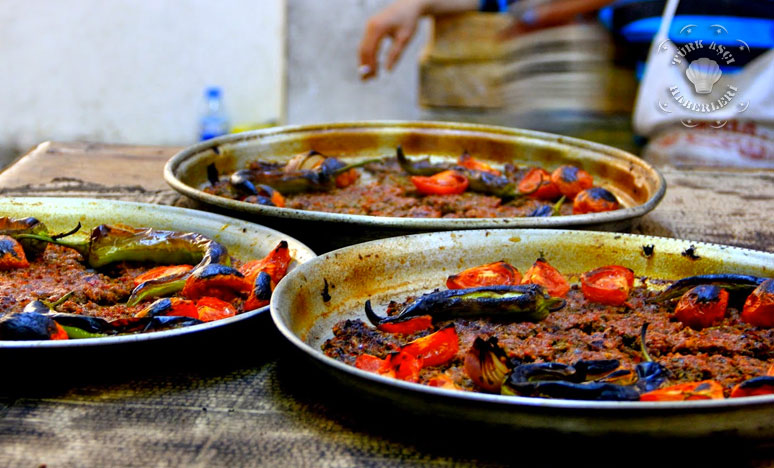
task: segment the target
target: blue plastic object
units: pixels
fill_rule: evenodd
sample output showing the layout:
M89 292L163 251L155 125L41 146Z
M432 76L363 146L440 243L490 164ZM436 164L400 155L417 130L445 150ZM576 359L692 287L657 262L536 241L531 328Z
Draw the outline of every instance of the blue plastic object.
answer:
M200 120L200 130L199 135L201 141L207 140L213 138L229 133L229 120L223 102L223 94L221 88L217 87L207 87L204 94L205 100L205 109Z

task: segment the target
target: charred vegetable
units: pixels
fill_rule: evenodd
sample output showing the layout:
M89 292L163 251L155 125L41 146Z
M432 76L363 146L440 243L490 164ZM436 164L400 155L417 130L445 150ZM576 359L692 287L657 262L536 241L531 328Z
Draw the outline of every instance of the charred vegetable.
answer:
M560 214L560 210L565 200L565 196L563 194L558 201L553 205L544 205L537 208L531 212L528 216L531 217L548 217L557 216Z
M746 380L735 386L730 393L730 398L744 397L748 396L767 395L774 394L774 376L762 376Z
M461 289L485 286L498 285L518 285L522 279L521 273L514 267L505 261L501 260L496 262L469 268L459 273L449 276L446 281L447 288L452 289Z
M464 289L438 291L421 296L406 306L396 315L385 317L378 317L371 307L370 300L365 303L366 316L375 327L382 324L400 322L417 316L430 315L435 320L443 320L458 317L474 317L485 316L493 318L506 318L519 321L538 321L544 319L550 312L562 308L566 302L562 299L551 297L545 293L541 287L536 285L498 285Z
M621 206L618 199L609 191L601 187L593 187L581 191L575 196L573 204L573 214L581 214L602 212L616 210Z
M716 323L721 321L725 316L728 303L729 294L724 290L714 285L700 285L689 290L682 296L677 305L674 312L676 318L682 323L695 329L699 329L711 326Z
M31 217L21 219L17 219L6 217L0 217L0 235L6 235L11 237L20 242L27 257L35 257L41 254L46 248L46 242L32 238L21 238L22 235L29 234L39 236L49 236L48 228L43 223L36 219Z
M310 151L295 156L284 166L265 164L260 164L253 168L240 170L231 175L229 181L230 185L243 195L259 195L256 186L266 185L283 194L299 193L313 191L328 191L340 186L344 186L344 180L337 180L341 176L348 180L352 180L350 170L374 162L383 161L380 158L369 159L350 164L345 163L334 157L327 157L315 151Z
M747 297L741 315L742 320L753 325L768 328L774 327L774 279L766 279Z
M415 185L431 182L431 178L450 171L468 180L466 185L461 182L453 184L459 191L423 191L417 186L421 193L429 194L462 193L466 188L472 191L497 196L504 199L508 199L521 197L530 193L519 189L512 181L495 170L479 161L472 162L461 157L461 163L456 165L448 163L431 163L427 158L415 160L409 160L400 146L396 150L398 163L404 171L413 176L412 181ZM463 185L466 187L459 190Z
M495 393L500 393L502 385L517 363L513 362L499 345L497 337L490 337L485 340L479 336L475 338L472 346L465 356L464 369L467 375L473 382L478 387L488 392Z
M10 314L0 317L0 340L57 340L68 339L68 333L55 320L46 314L42 314L37 312L20 312L22 313Z
M19 242L12 237L7 235L0 235L0 270L9 270L19 268L25 268L29 266L29 264L22 246Z
M650 299L649 302L660 302L665 301L683 296L687 291L697 286L704 285L713 285L724 289L733 294L737 292L741 294L748 294L767 279L765 278L747 275L729 274L710 274L687 277L677 281Z

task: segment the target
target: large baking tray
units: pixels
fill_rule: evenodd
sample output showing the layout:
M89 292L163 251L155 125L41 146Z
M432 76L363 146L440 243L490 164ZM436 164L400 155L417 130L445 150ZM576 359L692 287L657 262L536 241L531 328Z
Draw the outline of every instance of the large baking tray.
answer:
M448 275L474 265L504 259L523 271L541 254L561 271L578 273L606 264L621 264L632 268L637 275L674 279L690 275L720 272L773 276L774 254L718 245L638 235L566 230L472 230L422 234L374 241L329 252L296 269L275 292L271 306L271 316L280 331L299 352L348 387L362 389L364 394L379 398L410 411L505 426L521 430L538 430L595 437L609 435L666 438L699 438L707 436L721 436L726 440L766 441L774 438L774 395L711 401L665 402L595 402L515 397L463 392L428 387L375 375L344 364L324 355L319 346L332 335L332 325L345 318L364 318L363 302L370 298L378 310L390 300L442 288ZM653 254L646 255L642 246L653 246Z
M230 255L243 260L265 257L283 238L288 242L292 259L290 270L315 257L315 253L299 241L278 231L244 221L215 214L174 207L119 201L91 199L30 197L31 198L0 198L0 216L19 218L32 216L45 223L52 232L64 232L72 229L79 221L86 231L100 224L114 224L118 223L140 227L152 227L158 229L199 232L227 246ZM5 352L32 350L50 350L55 352L72 348L88 349L130 345L178 338L190 335L229 332L244 326L254 318L268 311L267 306L226 319L170 330L137 334L73 340L41 341L0 341L0 356L6 356Z
M625 151L584 140L527 130L462 123L375 121L280 127L219 137L187 148L172 157L165 166L164 177L171 187L199 203L202 207L255 221L295 235L319 251L369 240L409 233L448 230L494 228L569 228L619 231L627 229L633 220L655 208L665 193L665 180L657 170L641 159ZM551 169L563 164L576 164L594 175L596 183L609 189L620 199L624 208L611 212L541 218L534 217L454 219L401 218L329 213L263 206L211 195L202 190L208 183L206 167L213 162L221 175L243 168L248 161L257 159L285 161L297 153L313 150L348 160L395 155L396 146L402 146L408 156L420 155L456 159L464 150L478 158L501 164L508 162L524 165L534 164Z

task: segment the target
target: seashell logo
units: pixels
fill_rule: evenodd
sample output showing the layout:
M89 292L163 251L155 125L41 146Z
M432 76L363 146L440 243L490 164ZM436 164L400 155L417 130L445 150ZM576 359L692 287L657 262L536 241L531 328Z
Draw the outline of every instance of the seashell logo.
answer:
M658 52L672 55L671 66L684 67L684 74L693 89L685 89L688 83L675 82L668 86L668 99L658 101L658 110L667 114L678 112L683 115L690 113L693 117L680 119L684 126L691 128L696 127L702 122L709 122L713 128L722 128L728 120L713 118L713 113L729 108L733 105L737 115L742 113L749 107L749 101L738 102L740 91L734 81L733 72L724 77L722 67L733 67L736 62L735 53L749 53L750 49L746 42L740 39L731 39L725 27L719 24L709 25L709 31L705 31L704 37L715 35L707 44L704 39L695 39L695 33L702 29L698 24L687 24L679 30L678 38L679 46L670 39L666 39L659 44Z
M686 77L694 86L696 93L701 94L710 94L715 83L720 79L722 72L716 61L703 57L691 62L686 71Z

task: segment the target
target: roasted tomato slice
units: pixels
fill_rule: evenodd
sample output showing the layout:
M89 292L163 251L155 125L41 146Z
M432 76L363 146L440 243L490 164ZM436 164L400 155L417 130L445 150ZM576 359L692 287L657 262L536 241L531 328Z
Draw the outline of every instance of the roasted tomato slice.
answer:
M618 306L623 304L627 299L634 282L634 275L632 270L622 266L614 265L610 265L589 271L581 275L581 289L586 300L607 305Z
M7 270L19 268L25 268L29 266L29 264L22 246L17 240L10 236L6 235L0 235L0 270Z
M458 161L458 165L465 168L478 171L485 172L496 175L501 175L500 171L491 167L490 165L482 161L476 159L472 157L469 153L465 152L459 157Z
M774 326L774 279L767 279L760 284L747 298L741 313L741 319L745 322L760 327L770 328Z
M583 214L610 211L618 209L620 205L617 199L612 193L605 189L600 187L591 187L593 188L583 190L576 195L573 204L573 214Z
M378 329L385 332L390 333L404 334L409 335L420 331L429 329L433 327L431 315L423 315L399 322L390 322L381 324L377 326Z
M232 301L235 297L248 293L250 288L249 284L245 282L244 276L236 269L225 265L213 263L197 270L186 279L185 284L181 292L184 297L194 300L207 296L220 298L227 301Z
M159 266L145 272L134 278L134 283L135 287L145 282L153 280L170 278L187 273L194 267L190 265L182 264L180 265L173 265Z
M273 286L277 284L285 275L291 260L288 242L283 240L278 243L273 250L262 259L249 261L240 267L239 270L244 276L247 283L251 285L255 283L255 280L259 273L263 271L269 274L272 280Z
M368 354L361 354L356 358L355 367L373 373L394 377L394 371L390 363L390 357L384 359Z
M520 283L522 279L521 273L514 267L503 260L470 268L448 277L446 283L447 288L452 289L462 289L482 286L499 285L516 285Z
M194 301L184 299L175 297L158 299L154 302L139 312L135 314L135 317L174 316L183 316L198 319L199 313Z
M196 306L198 311L198 319L207 322L227 318L236 315L236 308L230 303L214 297L203 297L196 302Z
M402 348L402 352L407 353L419 358L423 361L423 366L434 366L446 363L453 358L457 354L459 347L459 340L454 326L448 326L436 332L421 338L414 340Z
M539 258L525 273L521 282L523 284L536 284L541 286L545 289L547 293L554 297L564 297L570 289L570 285L562 274L552 266L544 258Z
M573 200L578 193L593 186L593 177L587 172L573 165L563 165L554 170L551 174L551 180L557 187L561 194L565 196L568 200Z
M677 305L674 313L677 320L690 327L695 329L699 329L711 326L720 321L725 317L729 296L728 292L714 285L700 285L689 290L682 296Z
M542 200L556 200L561 194L557 186L551 180L551 174L544 169L535 167L530 169L518 183L518 190L522 193L528 194L530 197Z
M644 393L640 397L640 401L678 401L697 400L720 399L724 398L723 388L721 384L713 380L705 380L698 382L692 382L680 384Z
M390 356L390 363L396 378L402 380L412 382L417 382L419 379L419 374L423 366L424 366L422 358L405 351L401 351Z
M336 176L335 181L336 187L343 188L351 185L355 183L359 176L359 172L354 168L352 168Z
M425 195L436 195L459 194L463 193L467 188L469 184L468 179L462 174L453 170L446 170L429 177L425 176L412 176L410 179L418 191Z
M762 376L760 377L756 377L737 384L731 391L730 396L732 398L762 395L767 395L774 394L774 377L770 376Z

